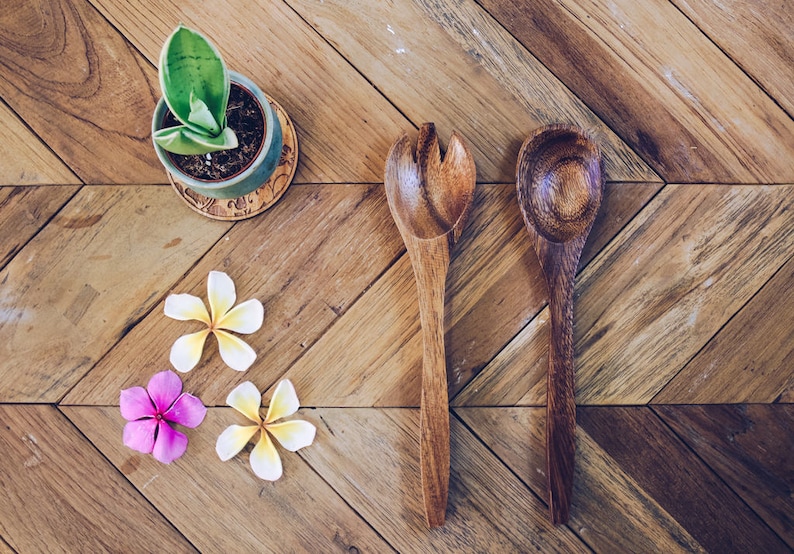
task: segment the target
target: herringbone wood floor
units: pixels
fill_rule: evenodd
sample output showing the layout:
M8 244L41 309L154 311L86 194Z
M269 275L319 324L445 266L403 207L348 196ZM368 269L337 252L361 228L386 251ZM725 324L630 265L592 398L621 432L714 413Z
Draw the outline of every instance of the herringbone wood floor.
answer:
M9 0L0 11L0 297L0 552L70 551L471 552L785 552L794 549L794 372L794 6L784 1L631 0L394 0L389 2L288 0L191 3L163 0ZM295 182L275 208L238 224L210 221L190 211L175 195L150 145L150 118L159 93L156 64L162 41L179 21L203 31L218 45L231 69L247 74L286 109L299 132L300 162ZM412 134L423 121L435 121L443 142L457 129L473 148L479 181L471 220L452 261L447 298L447 345L452 427L452 475L446 526L429 532L424 525L417 458L421 339L413 274L383 193L383 165L388 148L404 129ZM570 523L555 529L547 521L543 426L548 333L547 292L516 202L514 175L517 151L529 131L555 121L581 125L597 139L605 156L606 194L577 276L575 319L578 420L576 477ZM265 305L265 327L248 338L259 359L244 375L228 369L211 345L184 384L211 408L184 457L168 467L122 446L118 393L169 367L168 348L187 326L163 316L163 299L173 291L203 296L207 274L217 268L233 277L240 299L259 298ZM282 456L286 475L273 484L255 478L244 455L222 464L214 452L215 437L236 418L224 398L237 383L250 379L269 397L276 382L290 377L318 434L312 447Z

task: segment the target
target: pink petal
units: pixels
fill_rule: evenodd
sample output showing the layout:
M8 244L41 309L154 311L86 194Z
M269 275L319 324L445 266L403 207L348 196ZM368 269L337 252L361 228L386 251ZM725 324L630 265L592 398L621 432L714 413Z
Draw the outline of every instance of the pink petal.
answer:
M161 420L159 426L157 437L152 452L154 458L163 463L168 464L183 455L186 450L188 442L187 436L180 432L173 429L166 422Z
M121 390L120 395L120 409L122 417L128 421L132 421L147 417L154 417L156 414L155 407L149 395L144 388L139 386Z
M202 422L206 414L207 410L199 398L185 392L175 401L173 405L163 416L164 419L190 428L195 428Z
M156 374L151 378L147 386L148 392L159 414L165 413L177 399L182 391L182 382L178 375L170 370L167 370Z
M157 427L157 420L152 418L136 421L131 421L126 424L123 431L123 444L132 449L147 454L152 452L155 440L155 431Z

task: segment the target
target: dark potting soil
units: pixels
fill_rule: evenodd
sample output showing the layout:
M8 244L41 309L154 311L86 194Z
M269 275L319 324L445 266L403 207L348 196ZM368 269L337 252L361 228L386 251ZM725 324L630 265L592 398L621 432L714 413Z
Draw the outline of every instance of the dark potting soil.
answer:
M197 179L210 181L227 179L245 170L258 155L264 139L264 116L256 99L244 88L232 83L226 112L227 125L236 133L239 145L237 148L200 155L182 155L167 153L173 163L185 173ZM164 127L172 127L180 124L169 110L164 121Z

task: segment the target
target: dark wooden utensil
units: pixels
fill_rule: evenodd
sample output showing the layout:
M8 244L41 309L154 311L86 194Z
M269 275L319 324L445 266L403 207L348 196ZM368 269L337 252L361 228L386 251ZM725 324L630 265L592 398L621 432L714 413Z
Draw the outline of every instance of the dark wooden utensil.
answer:
M573 301L574 279L581 254L602 199L601 156L598 147L577 128L564 125L554 125L540 128L526 140L520 150L517 167L517 190L519 204L548 286L551 325L547 387L547 417L546 421L547 461L550 519L555 525L564 523L568 520L574 468L576 416L573 355Z
M426 123L420 128L415 158L408 135L403 134L391 148L385 165L385 188L390 209L410 256L417 285L423 341L422 390L420 412L420 466L426 519L430 527L443 526L447 502L449 475L449 430L448 391L444 339L444 310L446 278L450 261L450 251L461 235L471 207L476 179L475 163L461 137L457 133L452 134L443 164L434 124Z

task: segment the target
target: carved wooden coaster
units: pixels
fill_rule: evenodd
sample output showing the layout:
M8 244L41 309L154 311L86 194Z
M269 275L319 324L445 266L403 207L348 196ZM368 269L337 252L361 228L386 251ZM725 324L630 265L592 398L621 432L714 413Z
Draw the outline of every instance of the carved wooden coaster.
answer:
M289 116L277 102L269 100L281 124L283 139L281 157L273 174L262 186L250 193L239 198L225 199L209 198L190 189L168 172L169 180L177 193L191 209L209 218L225 221L236 221L246 219L262 213L278 201L292 182L297 168L298 156L298 144L296 131Z

